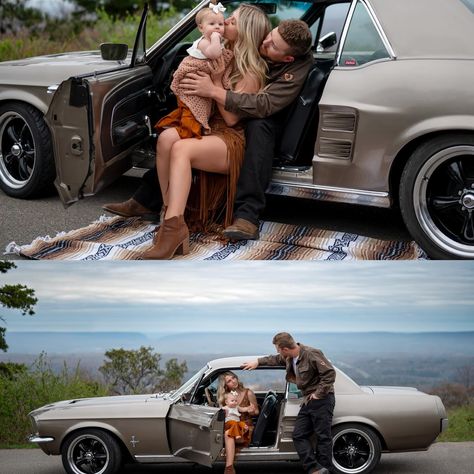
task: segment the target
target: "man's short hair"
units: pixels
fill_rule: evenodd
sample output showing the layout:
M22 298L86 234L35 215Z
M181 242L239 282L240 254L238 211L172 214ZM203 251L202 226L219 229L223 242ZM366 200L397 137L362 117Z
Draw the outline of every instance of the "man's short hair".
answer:
M295 57L299 57L305 55L310 50L312 43L312 36L308 26L303 20L283 20L278 26L278 31L283 39L290 47L289 54Z
M292 349L296 347L296 343L292 336L289 333L285 332L280 332L273 337L273 339L272 343L278 347L281 348L285 348Z

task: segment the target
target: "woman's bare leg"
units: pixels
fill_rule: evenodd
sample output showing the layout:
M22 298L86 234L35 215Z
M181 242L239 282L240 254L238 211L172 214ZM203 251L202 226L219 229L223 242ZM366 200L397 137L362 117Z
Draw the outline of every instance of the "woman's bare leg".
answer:
M170 152L173 145L180 140L179 134L175 128L170 128L163 131L158 138L156 148L156 162L158 177L164 205L167 205L168 196L167 196L169 184L169 174Z
M175 142L171 148L169 163L169 172L168 207L165 218L168 219L172 217L182 215L184 212L190 189L192 177L192 168L217 173L227 174L229 169L227 158L227 148L225 143L221 138L214 136L206 136L200 139L186 139Z
M225 435L225 446L226 462L226 466L232 466L234 462L235 454L235 440L227 435Z

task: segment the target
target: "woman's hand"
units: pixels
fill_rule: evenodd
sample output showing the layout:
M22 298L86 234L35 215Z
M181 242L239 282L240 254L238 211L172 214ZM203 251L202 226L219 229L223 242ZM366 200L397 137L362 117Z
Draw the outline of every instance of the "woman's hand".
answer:
M247 412L250 414L255 414L256 410L256 406L252 403L250 403L250 404L247 408Z

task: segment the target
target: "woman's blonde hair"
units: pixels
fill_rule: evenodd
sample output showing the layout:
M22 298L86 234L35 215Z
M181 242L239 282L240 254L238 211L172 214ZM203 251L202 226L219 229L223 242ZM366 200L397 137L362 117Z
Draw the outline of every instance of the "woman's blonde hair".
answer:
M259 48L265 38L271 30L271 24L265 13L255 5L243 4L238 7L239 14L237 24L238 37L234 45L235 70L230 79L233 86L248 73L252 75L259 81L259 89L262 89L265 85L267 77L268 66L265 60L261 56L259 52Z
M231 371L227 371L219 376L218 388L217 393L217 400L220 406L225 406L225 395L231 391L226 388L225 378L228 376L235 377L238 381L238 390L242 391L244 388L243 383L240 381L235 373Z

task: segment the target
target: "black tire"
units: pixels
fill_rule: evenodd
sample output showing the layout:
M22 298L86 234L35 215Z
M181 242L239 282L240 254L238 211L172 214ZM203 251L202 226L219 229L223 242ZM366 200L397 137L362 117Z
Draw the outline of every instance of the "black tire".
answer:
M122 462L122 453L119 445L112 435L102 430L90 428L77 431L68 436L64 442L61 450L63 466L68 474L113 474L117 472L121 466Z
M402 173L399 191L401 212L405 223L412 236L431 258L440 259L474 259L474 134L458 133L438 137L419 146L410 157Z
M372 472L379 462L381 454L381 443L379 438L375 431L364 425L350 423L338 426L333 429L333 472L339 474L364 474Z
M32 198L51 192L56 174L50 133L41 113L30 105L18 102L10 102L0 106L0 188L8 195L18 198Z

